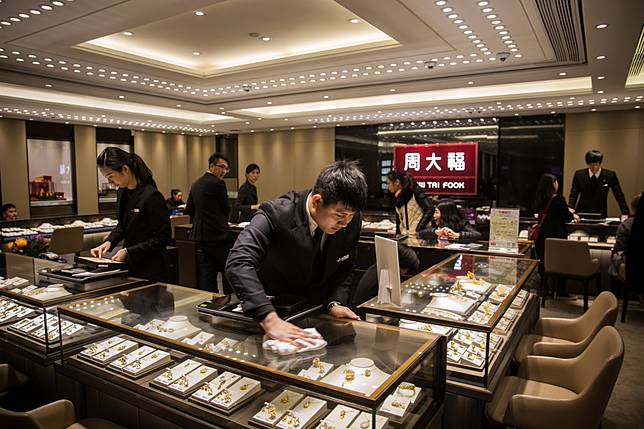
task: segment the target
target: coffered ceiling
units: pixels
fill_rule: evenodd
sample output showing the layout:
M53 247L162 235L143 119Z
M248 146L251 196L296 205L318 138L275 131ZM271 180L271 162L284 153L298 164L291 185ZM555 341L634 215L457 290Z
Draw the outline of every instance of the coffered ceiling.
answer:
M644 2L625 0L335 0L5 0L0 2L0 116L203 134L428 119L634 108L642 102L642 43L638 46L644 21Z

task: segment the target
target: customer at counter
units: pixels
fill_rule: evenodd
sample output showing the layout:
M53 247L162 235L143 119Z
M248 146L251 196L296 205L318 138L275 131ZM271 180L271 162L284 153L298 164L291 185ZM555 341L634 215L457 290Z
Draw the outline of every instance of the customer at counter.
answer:
M470 243L481 239L482 235L471 224L461 217L456 204L451 200L441 200L434 210L433 219L428 228L420 231L420 237L432 241L437 239L448 240L454 240L460 243Z
M616 200L624 217L629 215L629 209L616 174L614 171L602 168L603 154L597 150L591 150L586 153L585 159L588 168L575 171L573 179L572 186L569 197L568 206L576 213L595 213L600 214L602 218L607 218L607 200L609 189L611 189Z
M239 212L239 222L246 222L250 221L254 213L259 209L257 189L255 185L259 178L260 174L260 167L256 164L252 163L246 166L245 173L246 180L244 183L238 190L237 203L237 208Z
M17 219L18 215L17 209L15 205L11 203L7 203L3 205L2 206L2 220L8 221L15 220Z
M396 234L409 234L416 235L425 228L431 219L432 213L432 205L423 190L416 182L411 175L405 173L397 170L392 170L387 176L387 191L393 198L396 217Z
M566 239L568 235L567 231L566 224L574 220L579 222L579 216L568 210L564 197L557 193L559 189L559 184L556 176L547 173L542 175L538 183L534 203L535 212L539 213L539 231L535 243L535 250L539 263L539 271L542 277L544 272L545 240L548 238L553 238ZM559 281L557 287L557 296L560 298L574 298L565 291L565 281Z
M218 291L217 279L218 273L222 273L222 286L224 293L231 293L232 291L224 273L226 262L233 238L228 225L228 220L230 208L226 184L223 179L230 169L228 160L222 153L215 153L208 158L208 168L204 175L192 184L184 213L191 217L192 227L189 234L189 239L199 242L199 250L197 254L198 276L198 287L203 290Z
M632 216L624 220L617 229L615 242L611 251L611 263L608 271L612 278L616 279L619 273L620 265L625 262L625 257L627 246L631 233L634 216ZM641 195L638 194L631 200L630 204L633 215L637 214L637 208Z
M116 147L108 147L97 157L97 164L101 173L109 183L118 187L116 208L118 224L101 245L90 250L91 256L100 257L113 250L122 240L124 245L111 259L116 262L126 262L131 275L154 281L167 281L169 276L166 246L170 243L171 235L170 223L164 197L158 190L151 171L137 154L126 152Z
M644 259L644 198L640 198L633 221L630 236L627 243L626 254L626 278L628 287L633 288L637 294L639 299L640 305L644 308L644 276L641 269L641 264Z
M226 273L234 290L241 302L244 313L258 321L270 338L286 341L310 337L307 332L281 319L277 314L268 296L276 296L283 300L306 301L312 304L324 304L329 314L335 317L357 319L357 315L347 307L351 282L350 278L361 227L360 210L366 202L367 188L365 177L355 162L338 161L323 169L311 190L300 192L290 192L285 196L263 203L249 224L239 235L230 253L226 267Z
M171 189L171 195L166 201L167 207L171 214L176 210L185 209L185 204L182 199L183 195L181 189Z

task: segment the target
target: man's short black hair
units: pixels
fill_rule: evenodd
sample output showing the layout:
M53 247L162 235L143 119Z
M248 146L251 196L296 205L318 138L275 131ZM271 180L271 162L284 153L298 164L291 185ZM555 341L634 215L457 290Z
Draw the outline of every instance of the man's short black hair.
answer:
M226 161L229 167L230 166L230 162L228 158L221 153L214 153L209 157L208 161L208 165L216 165L219 159Z
M588 151L585 156L585 157L586 164L597 163L595 162L602 163L603 159L603 155L600 151L596 150L592 150Z
M366 203L367 193L367 186L365 177L362 171L360 170L356 161L351 161L344 160L335 162L322 170L315 183L313 190L313 194L321 194L324 206L331 204L342 203L348 208L352 210L359 210L363 208Z
M183 192L179 189L178 189L174 188L176 189L171 189L171 196L174 197L178 194Z
M16 206L12 203L7 203L3 205L2 206L1 213L4 214L7 210L12 209L16 209Z

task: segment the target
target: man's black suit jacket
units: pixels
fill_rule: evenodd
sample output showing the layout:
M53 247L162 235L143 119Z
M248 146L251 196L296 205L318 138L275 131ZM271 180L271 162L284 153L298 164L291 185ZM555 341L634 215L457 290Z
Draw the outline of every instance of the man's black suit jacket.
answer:
M612 189L614 195L619 205L622 214L629 214L629 209L616 174L614 171L602 168L598 179L598 183L595 189L592 187L588 169L577 170L573 178L572 186L568 202L568 206L575 209L577 213L601 213L603 217L607 217L607 198L609 190Z
M192 227L189 237L191 240L208 242L217 241L226 241L231 239L231 233L228 226L228 219L230 208L228 196L225 182L209 172L207 172L192 184L184 214L191 216Z
M361 216L356 215L346 228L326 237L321 255L323 267L321 276L313 276L315 253L305 204L310 190L298 193L292 192L280 198L263 203L247 227L242 231L230 252L226 267L226 275L241 302L245 314L259 321L274 309L266 295L279 297L293 302L304 299L312 303L326 304L332 301L338 301L344 304L348 303L351 282L349 276L352 270L361 227Z

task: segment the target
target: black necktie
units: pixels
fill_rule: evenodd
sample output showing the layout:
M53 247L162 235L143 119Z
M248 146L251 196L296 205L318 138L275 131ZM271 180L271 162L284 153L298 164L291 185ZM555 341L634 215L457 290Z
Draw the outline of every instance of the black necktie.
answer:
M314 254L317 257L321 250L321 243L323 235L323 230L322 232L321 228L317 227L312 238L312 247L313 245Z
M312 268L314 278L312 279L315 281L321 281L320 277L322 276L324 258L322 257L321 244L322 239L323 235L323 231L318 227L315 231L314 235L312 239L313 251L313 255L314 255Z
M590 179L590 185L593 192L597 189L599 184L599 180L597 176L593 175L592 175Z

